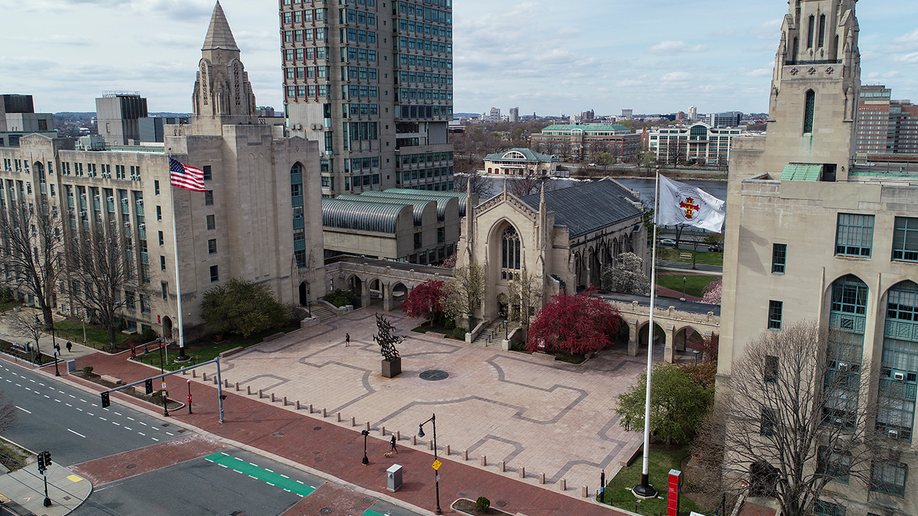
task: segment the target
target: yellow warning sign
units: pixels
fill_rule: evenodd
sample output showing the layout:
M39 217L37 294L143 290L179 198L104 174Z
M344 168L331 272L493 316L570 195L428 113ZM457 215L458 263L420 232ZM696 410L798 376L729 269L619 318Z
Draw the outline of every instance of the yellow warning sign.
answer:
M433 469L438 470L442 464L439 460L435 460L435 461L432 465Z

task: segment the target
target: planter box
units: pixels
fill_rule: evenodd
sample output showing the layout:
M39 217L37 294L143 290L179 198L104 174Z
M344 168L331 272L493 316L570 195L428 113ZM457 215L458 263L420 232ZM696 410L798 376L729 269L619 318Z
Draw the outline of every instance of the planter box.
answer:
M381 362L382 372L382 376L388 378L393 378L397 376L401 373L401 359L400 357L391 361L383 360Z

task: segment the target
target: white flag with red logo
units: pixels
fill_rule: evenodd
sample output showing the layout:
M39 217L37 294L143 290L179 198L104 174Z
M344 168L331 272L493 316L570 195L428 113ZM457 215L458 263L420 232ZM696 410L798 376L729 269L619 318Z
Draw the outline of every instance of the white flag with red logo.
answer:
M677 225L689 225L714 232L720 232L725 219L724 201L717 198L700 189L672 180L660 175L660 189L657 210L656 224L668 226Z

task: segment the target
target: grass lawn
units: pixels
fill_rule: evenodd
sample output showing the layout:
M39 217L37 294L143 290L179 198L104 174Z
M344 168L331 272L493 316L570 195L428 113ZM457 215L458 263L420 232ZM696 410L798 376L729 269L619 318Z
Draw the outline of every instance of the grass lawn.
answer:
M649 516L665 515L667 511L667 494L668 474L671 469L681 470L681 461L691 453L688 448L676 448L656 447L652 446L650 454L650 467L649 472L650 482L659 493L658 498L649 500L638 501L629 489L641 483L641 477L643 462L641 456L637 457L630 465L625 467L613 478L607 484L602 502L623 509ZM692 510L703 514L706 510L689 499L684 494L680 496L679 516L688 516Z
M83 343L83 325L81 321L67 319L63 321L56 321L54 324L56 337L61 340L68 340L79 343ZM86 331L87 345L96 349L108 349L109 343L109 338L107 330L97 326L87 324L85 327ZM116 332L115 337L116 344L122 344L130 337L120 332Z
M168 347L168 357L166 361L165 370L175 371L186 365L192 365L212 360L221 353L239 347L246 348L261 343L265 337L276 334L280 331L289 332L299 328L297 327L284 328L280 330L274 329L251 335L247 338L236 335L231 335L225 340L218 343L196 343L192 345L186 346L186 354L192 357L192 361L185 363L175 363L175 359L178 355L178 348L175 344ZM144 349L142 345L135 348L136 358L141 362L161 369L160 353L157 347L153 346L148 347L149 353L144 354Z
M686 277L685 288L685 293L691 296L702 297L704 288L708 286L711 282L715 281L721 277L719 276L693 275L688 274L684 275L680 274L676 275L663 274L656 277L656 285L674 290L681 293L683 286L683 277Z
M667 261L692 264L692 258L682 258L680 255L684 253L689 254L696 253L695 263L699 265L709 265L723 267L723 253L719 252L707 252L707 244L699 245L698 251L684 250L658 246L657 251L657 259Z

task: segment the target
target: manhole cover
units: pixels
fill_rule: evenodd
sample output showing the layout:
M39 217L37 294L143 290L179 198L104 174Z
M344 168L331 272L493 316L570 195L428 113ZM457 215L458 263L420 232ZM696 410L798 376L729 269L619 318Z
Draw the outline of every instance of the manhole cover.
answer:
M438 381L443 380L449 377L449 373L441 370L429 370L421 373L420 378L427 381Z
M316 451L311 452L315 455L318 455L322 452Z
M314 431L318 431L322 429L322 427L321 426L317 426L313 428Z
M497 501L496 504L497 506L502 507L506 506L508 504L504 501Z
M316 462L320 462L323 461L323 458L321 457L317 457L314 459Z
M276 432L271 435L274 437L283 437L284 435L284 433L280 432Z
M327 514L331 514L333 511L331 508L327 507L320 509L320 514L324 514L323 515Z
M134 464L130 464L126 466L126 469L132 469L136 468L136 465Z

